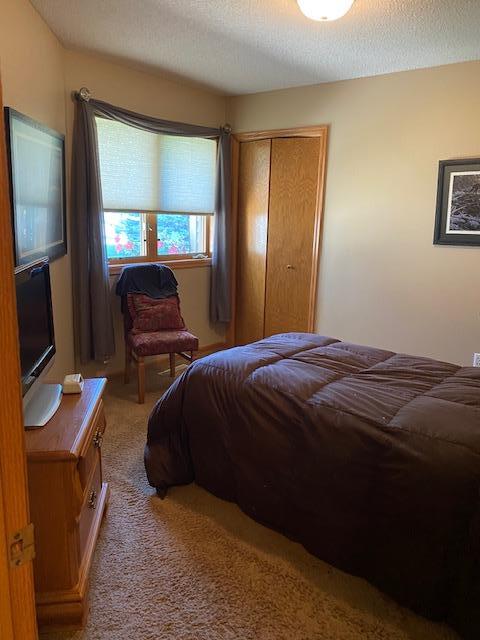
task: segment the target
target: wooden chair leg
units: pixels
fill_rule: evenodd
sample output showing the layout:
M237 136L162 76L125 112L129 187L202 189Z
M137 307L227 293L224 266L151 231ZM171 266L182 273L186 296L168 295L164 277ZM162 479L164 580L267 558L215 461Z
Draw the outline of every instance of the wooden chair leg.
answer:
M173 379L175 376L175 353L171 353L169 354L170 364L170 375Z
M144 404L145 400L145 362L143 357L138 357L137 362L138 387L138 404Z
M125 345L125 363L124 382L125 384L129 383L130 379L131 367L132 356L130 347L126 344Z

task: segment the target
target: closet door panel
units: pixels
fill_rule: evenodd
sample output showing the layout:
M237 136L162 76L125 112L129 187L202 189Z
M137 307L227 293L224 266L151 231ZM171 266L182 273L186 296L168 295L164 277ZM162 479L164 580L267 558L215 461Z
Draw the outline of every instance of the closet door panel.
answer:
M238 195L237 293L236 312L236 344L244 344L264 338L266 264L270 173L271 140L259 140L240 144Z
M317 245L315 241L319 181L321 142L320 138L279 138L272 140L268 239L265 314L265 335L290 331L304 332L310 329L311 286L314 266L314 252Z

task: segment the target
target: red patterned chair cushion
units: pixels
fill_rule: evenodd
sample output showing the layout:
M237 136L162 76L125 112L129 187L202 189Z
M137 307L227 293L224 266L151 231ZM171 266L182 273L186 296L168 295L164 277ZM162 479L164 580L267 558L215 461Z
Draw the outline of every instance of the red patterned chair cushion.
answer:
M128 310L132 320L132 329L133 333L160 331L167 330L185 330L186 328L184 321L181 315L180 304L178 296L173 296L161 299L155 299L143 294L128 294L127 299Z
M184 351L197 351L199 342L197 337L185 330L162 331L143 333L129 333L127 338L128 342L138 356L147 356L158 355L166 353L176 353Z

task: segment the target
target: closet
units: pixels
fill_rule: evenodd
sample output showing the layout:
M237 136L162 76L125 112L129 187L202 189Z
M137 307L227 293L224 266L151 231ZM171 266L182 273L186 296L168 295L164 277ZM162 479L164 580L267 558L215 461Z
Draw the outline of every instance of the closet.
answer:
M314 330L314 323L325 166L327 127L242 134L237 135L238 144L236 166L237 222L235 320L235 344L244 344L272 334L290 331L306 332Z

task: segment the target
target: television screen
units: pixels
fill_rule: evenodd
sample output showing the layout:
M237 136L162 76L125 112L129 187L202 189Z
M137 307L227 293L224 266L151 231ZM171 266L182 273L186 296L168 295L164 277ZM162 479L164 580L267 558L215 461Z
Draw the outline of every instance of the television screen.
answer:
M50 261L66 253L65 192L64 136L9 108L5 108L11 184L11 197L13 213L16 265L26 264L48 255Z
M25 394L38 377L54 355L55 349L51 300L49 270L48 262L40 261L16 270L16 287L21 369L23 392Z

